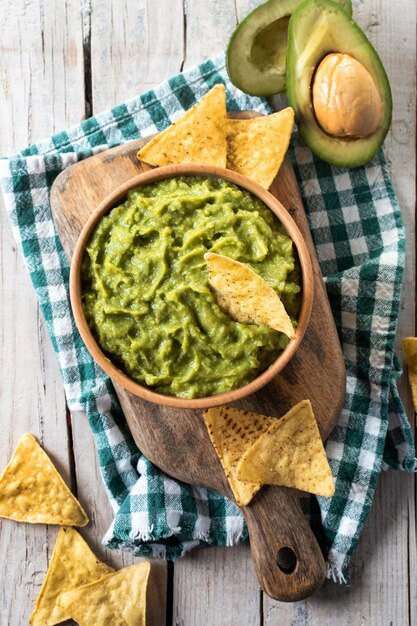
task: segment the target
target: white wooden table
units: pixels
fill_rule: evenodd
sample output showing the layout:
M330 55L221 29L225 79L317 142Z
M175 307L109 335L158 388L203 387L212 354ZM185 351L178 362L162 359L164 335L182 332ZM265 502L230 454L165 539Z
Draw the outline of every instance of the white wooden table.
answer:
M15 0L0 0L0 153L6 154L137 94L223 49L235 25L259 0ZM155 626L287 626L413 626L417 624L415 501L415 477L392 472L382 476L367 526L353 563L351 586L347 589L329 582L309 601L287 605L273 601L260 592L247 546L196 551L173 566L160 562L150 602ZM78 492L93 521L83 533L100 557L117 567L132 563L130 556L104 550L99 543L112 518L97 466L92 436L84 415L69 417L57 364L20 253L16 248L5 214L1 209L0 346L0 470L4 467L21 433L30 431L39 437L69 484ZM393 125L385 144L396 190L399 196L408 235L407 271L398 337L414 334L415 278L414 228L415 218L415 106L416 0L393 2L354 0L355 17L377 48L389 73L394 99ZM0 520L0 626L21 626L27 623L46 571L58 529ZM412 408L404 379L399 387L410 416Z

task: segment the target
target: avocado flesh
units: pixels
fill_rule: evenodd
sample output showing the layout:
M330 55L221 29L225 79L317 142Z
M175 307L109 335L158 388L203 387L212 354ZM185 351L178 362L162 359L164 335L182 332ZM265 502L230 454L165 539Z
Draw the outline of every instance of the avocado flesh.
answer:
M354 167L362 165L372 159L382 144L391 123L392 109L392 102L389 82L382 64L372 45L354 21L331 0L308 0L294 12L289 23L287 57L287 82L286 89L289 102L294 110L299 131L305 142L315 154L328 163L341 167ZM352 56L366 68L374 80L382 99L382 112L380 125L376 132L368 137L355 139L331 136L324 131L317 122L312 103L311 92L315 72L322 59L329 53L343 53Z
M265 75L270 72L274 73L285 79L285 71L287 40L287 36L289 17L284 17L273 22L258 33L253 42L250 58L252 62L259 71Z
M257 7L242 20L233 33L228 45L226 55L227 69L231 81L236 87L249 94L257 96L267 96L284 91L286 79L286 59L288 24L290 16L303 0L269 0ZM336 0L351 16L352 10L351 0Z

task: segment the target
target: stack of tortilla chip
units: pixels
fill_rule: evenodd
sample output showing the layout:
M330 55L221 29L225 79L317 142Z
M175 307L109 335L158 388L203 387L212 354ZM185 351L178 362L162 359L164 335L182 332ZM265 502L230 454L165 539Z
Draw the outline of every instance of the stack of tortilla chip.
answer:
M222 464L237 503L241 506L247 505L263 484L270 484L291 487L326 497L334 495L334 482L310 401L303 400L292 408L286 415L279 419L226 407L213 408L206 411L204 417L210 437Z
M30 619L31 626L42 626L56 624L66 620L72 616L57 604L58 597L63 593L75 589L114 572L111 568L98 560L78 532L72 528L64 526L60 529L50 562L47 574L36 602L35 608Z
M115 626L146 626L146 591L150 568L149 562L143 562L116 572L111 568L97 559L81 536L71 527L62 527L58 536L47 573L30 620L31 626L52 626L68 619L74 619L82 626L97 626L101 624L111 624Z
M294 112L290 107L275 114L248 119L227 119L225 90L223 85L218 84L178 120L144 146L138 153L138 158L153 166L161 166L171 164L191 163L228 168L250 178L264 187L268 189L281 166L288 147L294 122Z

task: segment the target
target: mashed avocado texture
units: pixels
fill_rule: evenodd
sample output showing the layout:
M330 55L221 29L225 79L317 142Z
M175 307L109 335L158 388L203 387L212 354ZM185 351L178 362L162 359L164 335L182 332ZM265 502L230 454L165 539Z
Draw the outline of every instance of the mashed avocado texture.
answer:
M112 362L134 380L167 394L187 398L215 395L241 386L251 381L272 363L287 344L286 336L267 327L235 322L218 307L208 284L208 270L202 255L209 250L247 264L278 292L295 326L300 311L300 271L291 239L270 210L251 194L224 180L191 176L171 178L132 190L125 201L100 220L87 244L82 267L84 308L87 320L99 344Z

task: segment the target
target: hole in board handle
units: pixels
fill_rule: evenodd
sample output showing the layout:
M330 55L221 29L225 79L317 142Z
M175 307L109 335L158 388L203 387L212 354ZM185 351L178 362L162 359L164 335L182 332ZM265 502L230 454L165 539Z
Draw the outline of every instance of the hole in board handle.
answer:
M277 564L281 571L285 574L289 574L293 573L297 565L297 558L295 552L289 547L283 547L278 551L277 556Z

